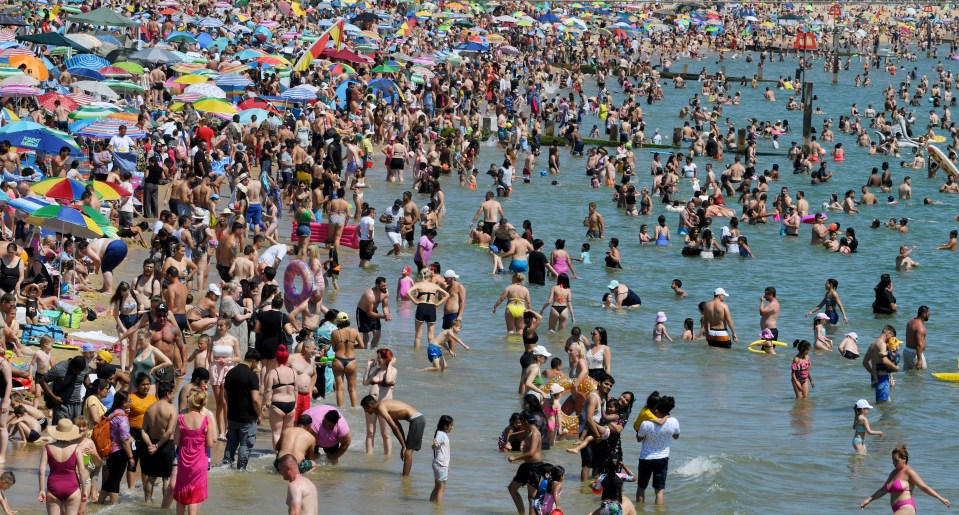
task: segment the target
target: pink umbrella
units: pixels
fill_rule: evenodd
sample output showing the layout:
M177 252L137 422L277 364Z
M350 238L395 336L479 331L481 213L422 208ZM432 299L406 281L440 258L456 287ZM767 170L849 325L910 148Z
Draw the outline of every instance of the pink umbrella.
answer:
M100 74L106 77L130 77L133 75L129 72L121 68L112 65L101 68L99 71Z
M32 97L39 96L42 92L38 89L30 86L14 84L16 85L11 85L0 88L0 97Z

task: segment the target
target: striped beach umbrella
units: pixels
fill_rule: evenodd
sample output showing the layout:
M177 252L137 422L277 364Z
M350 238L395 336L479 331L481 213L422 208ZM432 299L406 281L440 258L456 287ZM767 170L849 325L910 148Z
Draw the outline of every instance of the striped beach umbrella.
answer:
M106 80L102 82L114 91L131 92L131 91L142 92L146 89L138 84L128 81Z
M112 118L105 118L96 121L77 131L78 136L97 139L108 139L118 135L120 126L127 126L126 135L132 139L144 139L147 135L147 133L133 125L127 120Z
M80 54L69 59L65 62L66 68L86 68L96 70L110 65L111 63L102 57L92 54Z
M41 82L32 76L20 74L21 75L14 75L3 79L0 83L0 87L16 85L33 86L38 86Z
M211 17L207 17L200 20L198 24L200 27L207 28L219 28L225 25L223 21L219 19Z
M70 119L81 120L98 119L105 118L117 112L116 109L90 104L92 105L85 105L75 110L69 114Z
M281 97L291 100L303 102L308 101L316 100L317 96L314 92L304 87L303 86L291 88L282 93Z
M113 78L128 78L132 76L131 72L123 68L113 65L107 66L100 69L98 71L102 76Z
M196 93L202 95L202 97L209 97L221 99L226 98L226 94L223 89L219 88L214 84L204 83L202 84L196 84L188 86L185 90L186 93Z
M26 76L23 72L17 68L8 66L0 66L0 78L6 78L14 76Z
M31 190L38 194L49 198L62 200L73 201L79 199L85 191L86 187L84 183L73 179L62 177L55 177L42 180L35 183L30 186Z
M254 84L252 80L245 76L237 74L228 74L226 75L222 75L215 79L215 84L222 88L226 86L245 88Z
M27 222L58 233L67 234L83 238L96 238L104 236L104 232L92 219L76 209L67 206L57 205L49 205L38 209L27 217Z
M0 87L0 97L32 97L39 96L42 92L37 88L30 86L18 84L8 85L9 86Z
M76 102L80 107L90 104L96 101L92 96L81 93L68 93L67 96Z
M103 200L117 200L121 198L131 196L131 193L115 182L93 180L86 183L93 185L95 193Z

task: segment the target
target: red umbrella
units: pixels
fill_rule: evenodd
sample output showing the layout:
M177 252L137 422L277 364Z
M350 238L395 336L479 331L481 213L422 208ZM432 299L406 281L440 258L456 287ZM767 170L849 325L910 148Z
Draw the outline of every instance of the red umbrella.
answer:
M54 92L50 92L39 96L37 98L38 103L45 109L52 112L56 108L55 104L56 100L60 102L61 106L70 111L74 111L79 107L77 102L73 99L64 94Z
M353 63L372 63L373 60L346 49L336 50L332 50L328 48L323 51L322 55L330 58L331 59L338 59Z
M264 109L278 115L279 112L276 108L267 102L261 99L255 98L251 98L240 103L236 106L240 110L244 110L248 109L257 108Z

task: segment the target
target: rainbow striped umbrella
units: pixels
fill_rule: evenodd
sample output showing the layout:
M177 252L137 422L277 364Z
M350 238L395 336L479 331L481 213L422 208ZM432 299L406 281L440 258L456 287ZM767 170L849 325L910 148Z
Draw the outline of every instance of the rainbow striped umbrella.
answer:
M105 234L95 221L80 211L71 207L59 205L49 205L38 209L26 217L26 222L61 234L70 234L77 237L86 238L96 238L101 237Z
M42 180L31 185L31 190L39 194L49 198L71 201L79 199L87 188L84 183L73 179L56 177Z
M89 182L94 187L94 191L102 200L117 200L123 197L131 196L131 194L119 184L113 182L103 181L98 181L94 180Z
M142 139L147 136L146 132L140 129L127 120L115 118L104 118L92 123L81 129L77 132L78 136L97 139L108 139L118 135L120 126L127 126L126 136L132 139Z

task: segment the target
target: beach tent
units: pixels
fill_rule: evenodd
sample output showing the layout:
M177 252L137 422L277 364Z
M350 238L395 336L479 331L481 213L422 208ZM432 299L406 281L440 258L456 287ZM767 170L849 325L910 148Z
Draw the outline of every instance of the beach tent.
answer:
M107 7L102 7L89 12L68 16L67 20L72 22L91 25L101 27L139 27L142 23L136 20L130 19L120 15Z

